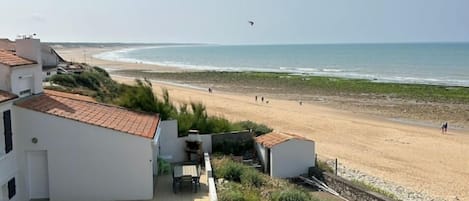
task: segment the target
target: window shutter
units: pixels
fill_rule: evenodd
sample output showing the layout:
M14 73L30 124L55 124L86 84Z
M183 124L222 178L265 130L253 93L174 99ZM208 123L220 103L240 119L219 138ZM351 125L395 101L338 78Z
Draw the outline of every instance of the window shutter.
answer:
M11 199L16 195L16 189L15 178L12 178L12 179L8 181L8 198Z
M12 132L11 116L11 112L12 111L8 110L4 112L3 113L4 132L5 138L5 152L8 153L13 150Z

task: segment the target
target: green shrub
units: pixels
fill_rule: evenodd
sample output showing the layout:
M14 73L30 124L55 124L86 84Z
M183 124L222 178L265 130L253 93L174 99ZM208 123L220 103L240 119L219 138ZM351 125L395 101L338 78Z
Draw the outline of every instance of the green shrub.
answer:
M78 85L75 79L72 75L66 74L56 74L50 78L50 81L54 84L60 85L66 87L77 87Z
M218 193L218 200L223 201L260 201L261 199L260 193L255 189L250 189L243 186L237 183L230 182L230 183L223 184L220 188Z
M100 75L89 71L86 71L78 75L76 74L73 75L78 85L88 88L88 89L97 91L98 90L101 88L100 79Z
M245 168L247 169L243 171L240 178L242 184L248 186L254 187L258 187L262 186L265 182L263 175L258 171L252 168Z
M93 68L94 72L95 71L102 75L102 76L110 78L108 77L110 77L108 72L105 70L99 67L95 66Z
M275 192L272 196L272 200L275 201L312 201L312 200L311 196L307 193L297 189L287 189L279 192Z
M334 169L330 166L328 165L326 161L317 160L317 162L316 167L322 171L325 172L334 173Z
M243 194L244 193L239 190L226 190L221 192L218 198L221 201L246 201L246 200L243 195Z
M218 168L215 173L217 178L223 178L230 181L240 182L242 173L246 170L246 167L239 163L235 162L231 160L227 160L222 166L218 167Z
M250 121L239 121L241 122L237 122L236 125L245 130L252 130L255 134L257 136L272 132L272 129L267 126L263 124L258 124L254 122Z

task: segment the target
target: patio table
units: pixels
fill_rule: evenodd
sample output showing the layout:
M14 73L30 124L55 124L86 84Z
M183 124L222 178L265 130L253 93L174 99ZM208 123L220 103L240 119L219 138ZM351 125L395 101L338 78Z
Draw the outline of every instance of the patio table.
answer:
M197 188L200 184L200 173L199 173L197 165L175 165L173 171L173 175L175 183L176 184L181 182L183 177L191 177L193 182L195 184L194 188L195 187L194 191L197 192ZM177 185L173 186L176 187L176 186Z

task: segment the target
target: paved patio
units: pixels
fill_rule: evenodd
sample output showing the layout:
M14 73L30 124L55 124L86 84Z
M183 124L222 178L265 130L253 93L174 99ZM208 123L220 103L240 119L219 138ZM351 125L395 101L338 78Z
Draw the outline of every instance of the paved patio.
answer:
M177 194L173 193L172 186L172 175L170 174L165 175L161 175L156 178L155 192L153 201L209 201L208 188L207 181L207 177L204 171L202 171L200 181L200 188L197 193L193 193L190 186L184 186Z

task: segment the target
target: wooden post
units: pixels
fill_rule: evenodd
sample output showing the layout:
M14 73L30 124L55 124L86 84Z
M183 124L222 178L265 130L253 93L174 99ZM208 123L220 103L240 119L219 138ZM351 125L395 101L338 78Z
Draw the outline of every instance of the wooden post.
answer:
M338 160L336 157L335 162L335 173L337 177L338 174Z

